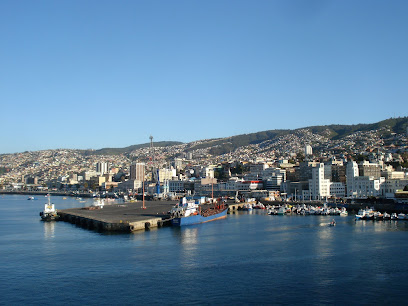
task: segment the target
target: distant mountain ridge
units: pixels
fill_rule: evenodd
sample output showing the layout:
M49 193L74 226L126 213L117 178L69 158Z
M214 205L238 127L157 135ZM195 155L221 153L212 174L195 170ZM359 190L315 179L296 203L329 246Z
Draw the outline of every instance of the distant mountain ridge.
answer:
M132 145L127 147L121 148L104 148L96 150L87 150L83 153L86 155L114 155L130 153L130 152L141 148L148 147L150 146L150 143L143 143L145 144ZM159 142L154 142L154 146L157 147L165 147L183 144L182 142L170 141L163 141Z
M278 137L283 136L303 130L308 130L315 134L320 134L325 133L328 138L335 140L341 139L347 136L360 131L364 132L372 130L377 130L384 127L389 127L393 133L407 133L408 121L408 117L402 117L400 118L391 118L376 123L368 124L344 125L331 125L306 127L293 130L272 130L240 135L215 140L211 140L211 146L204 142L200 143L199 145L194 147L194 149L209 147L209 146L213 147L210 152L211 154L216 155L224 154L234 150L242 146L247 146L253 144L258 144L268 140L273 140Z
M330 139L337 140L357 132L366 132L372 130L378 130L384 127L390 127L390 132L401 134L407 132L408 122L408 117L401 117L388 119L375 123L367 124L345 125L339 125L335 124L331 125L306 127L293 130L286 129L284 130L271 130L233 136L229 137L203 140L193 142L186 144L186 151L191 150L202 149L211 147L210 153L214 155L220 155L234 150L240 147L253 144L257 144L283 136L303 130L308 130L315 134L323 134ZM87 150L85 154L107 155L126 154L134 150L150 146L150 142L144 144L134 145L123 148L105 148L97 150ZM181 142L167 141L154 142L154 147L164 147L185 144Z

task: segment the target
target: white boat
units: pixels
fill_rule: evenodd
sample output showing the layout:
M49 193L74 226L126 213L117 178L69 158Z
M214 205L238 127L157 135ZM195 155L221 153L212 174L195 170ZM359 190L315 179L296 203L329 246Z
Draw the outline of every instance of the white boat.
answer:
M391 219L391 215L386 212L384 212L383 217L384 220L388 220Z
M398 220L402 220L407 219L405 214L401 213L399 214L398 215Z
M99 199L101 198L97 199L96 202L95 200L92 206L95 207L102 209L103 208L105 204L104 203L104 199Z
M361 220L365 217L366 213L367 212L363 209L360 209L356 215L355 218L357 220Z
M391 220L397 220L398 218L397 214L396 213L392 213L391 216Z
M284 215L286 212L286 208L283 206L279 207L279 208L277 212L278 215Z
M345 207L342 207L340 211L340 216L344 217L349 215L348 214L348 213Z
M58 220L59 217L55 208L55 205L50 202L50 196L48 196L48 203L45 204L43 212L40 212L40 214L42 221L51 221Z

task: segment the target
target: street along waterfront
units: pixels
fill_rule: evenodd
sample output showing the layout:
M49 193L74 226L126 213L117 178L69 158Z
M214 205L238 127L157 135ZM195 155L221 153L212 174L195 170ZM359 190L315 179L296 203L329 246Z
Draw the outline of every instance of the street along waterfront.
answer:
M38 214L46 200L42 199L27 202L27 196L0 196L0 261L0 294L5 304L117 304L147 303L192 304L342 304L396 303L405 301L408 268L405 262L408 249L408 222L391 221L385 222L362 221L356 222L352 214L348 217L330 216L270 216L264 211L236 212L225 219L207 223L178 228L167 227L132 233L112 234L86 230L68 222L42 222ZM80 203L72 198L54 197L53 201L58 209L63 209L90 205L90 203ZM334 217L337 223L334 228L327 225ZM186 286L198 289L186 291Z

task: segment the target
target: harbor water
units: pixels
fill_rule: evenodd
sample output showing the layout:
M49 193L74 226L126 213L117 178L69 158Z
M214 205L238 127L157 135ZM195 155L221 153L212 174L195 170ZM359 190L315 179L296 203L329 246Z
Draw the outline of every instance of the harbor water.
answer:
M195 305L300 304L304 305L347 304L359 305L404 303L408 297L408 221L355 221L353 216L272 216L261 210L231 214L225 219L208 223L177 228L167 227L132 233L110 234L87 230L67 222L40 222L39 213L47 202L43 196L29 201L26 195L2 195L0 201L0 305L86 305L105 305L182 304ZM57 209L90 206L92 199L80 201L74 198L52 197ZM336 219L336 226L327 226L332 219Z

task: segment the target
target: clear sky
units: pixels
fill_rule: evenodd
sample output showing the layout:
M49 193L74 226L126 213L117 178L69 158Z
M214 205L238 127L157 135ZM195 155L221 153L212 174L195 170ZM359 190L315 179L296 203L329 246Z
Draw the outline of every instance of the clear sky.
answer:
M61 148L85 149L89 148L120 147L149 142L150 134L157 141L169 140L187 142L202 139L223 137L274 129L292 129L315 125L372 123L393 117L408 116L408 1L344 0L247 0L185 0L108 1L98 0L26 0L1 0L0 5L0 153L9 153Z

